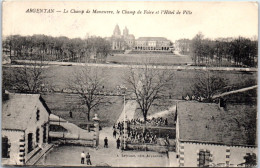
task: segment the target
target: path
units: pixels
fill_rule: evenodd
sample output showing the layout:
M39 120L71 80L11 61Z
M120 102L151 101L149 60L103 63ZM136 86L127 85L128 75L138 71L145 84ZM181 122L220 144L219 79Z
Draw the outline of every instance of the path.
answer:
M243 92L248 91L253 89L257 89L258 85L256 85L254 86L248 87L240 89L227 92L217 95L216 95L212 97L213 99L225 96L232 94Z
M149 119L152 119L154 117L155 118L159 117L163 117L168 114L171 113L175 112L176 110L176 105L175 105L171 107L167 110L162 111L146 117Z
M185 70L205 70L224 71L239 71L254 72L258 72L258 68L251 68L233 67L212 67L194 66L176 66L178 65L167 66L157 65L155 66L152 65L147 67L151 68L158 69ZM129 65L123 64L110 64L92 63L84 63L66 62L48 61L39 61L21 60L13 60L19 63L45 63L48 65L52 65L71 66L84 66L103 67L123 68L129 68ZM145 65L131 65L132 68L140 69L141 68L145 68Z
M98 151L94 151L100 153L97 155L103 158L108 158L103 161L101 161L101 166L102 164L106 165L107 164L114 167L130 166L143 167L155 166L166 167L170 165L174 166L177 165L176 159L175 157L174 159L172 155L171 164L170 161L166 156L166 154L161 154L157 152L147 151L120 151L122 150L116 148L116 138L113 137L113 128L111 127L104 127L100 132L100 139L99 143ZM135 100L129 100L126 102L125 109L126 115L129 120L133 119L134 117L135 111L138 105ZM171 107L167 110L159 112L149 117L157 117L165 115L176 110L176 105ZM104 140L106 136L108 139L109 148L104 148ZM117 121L123 121L124 117L124 110L123 110Z
M86 130L82 129L76 125L65 120L53 114L51 114L50 117L50 124L53 125L59 125L65 128L68 132L65 132L64 134L65 138L78 139L93 139L91 138L95 135L94 134L93 132L89 132ZM50 131L49 135L52 137L63 137L63 132L56 132Z
M15 68L43 68L41 69L45 68L49 68L51 66L45 66L31 65L17 65L9 64L5 64L1 66L5 67L9 67L10 69L10 67Z
M128 100L126 103L125 107L126 117L128 120L134 119L135 109L136 111L137 106L137 102L134 100ZM117 122L122 121L124 121L124 112L123 110L120 116L117 121Z

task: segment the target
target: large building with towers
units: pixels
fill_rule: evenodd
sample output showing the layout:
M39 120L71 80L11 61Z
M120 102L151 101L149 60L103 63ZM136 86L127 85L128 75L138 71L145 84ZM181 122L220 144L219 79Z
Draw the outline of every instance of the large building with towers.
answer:
M133 48L135 44L135 39L134 35L130 34L129 35L129 31L127 27L124 28L123 33L122 35L121 32L121 31L118 25L116 25L114 30L113 33L113 34L110 38L110 39L112 46L112 50L124 50Z
M132 50L151 51L170 51L172 45L171 41L164 37L140 37L137 39L134 38L136 37L132 34L129 34L129 31L127 27L126 26L123 30L123 32L121 35L121 31L118 25L116 25L112 35L110 38L108 38L111 42L112 50Z

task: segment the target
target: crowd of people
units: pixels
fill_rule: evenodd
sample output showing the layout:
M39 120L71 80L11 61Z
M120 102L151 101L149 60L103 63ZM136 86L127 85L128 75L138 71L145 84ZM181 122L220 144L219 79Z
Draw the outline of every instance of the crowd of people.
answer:
M122 139L124 135L124 131L126 131L126 138L127 142L134 143L149 143L156 144L157 142L158 137L157 136L153 131L150 131L147 129L141 131L137 129L136 125L142 124L142 120L138 119L133 119L129 121L126 121L126 125L125 126L123 121L114 124L113 129L113 137L117 139L117 135L120 139ZM159 118L153 118L147 121L149 123L157 126L158 125L168 125L168 121L167 118L163 119L162 117L157 117ZM169 136L166 137L166 141L167 141L167 137L169 141ZM126 128L123 127L127 126L126 127Z
M127 141L133 143L149 143L156 144L157 142L157 136L152 132L147 130L143 131L143 133L137 131L137 129L132 129L130 130L132 131L128 132L127 137Z
M194 96L196 95L189 96L188 94L184 97L183 95L182 98L183 100L190 101L194 100L195 101L203 102L205 99L204 97L200 96Z
M146 125L155 126L168 126L168 120L166 117L165 119L161 117L156 117L158 118L153 117L152 119L147 119L146 121ZM140 125L144 124L144 121L138 118L139 119L134 119L130 120L130 124L135 125Z

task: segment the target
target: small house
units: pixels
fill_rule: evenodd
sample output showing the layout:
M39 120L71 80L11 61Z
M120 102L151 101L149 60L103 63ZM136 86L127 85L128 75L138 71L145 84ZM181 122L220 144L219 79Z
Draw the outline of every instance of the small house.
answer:
M192 101L182 101L177 103L177 110L175 119L176 121L176 155L179 166L184 167L218 167L225 166L232 167L243 166L248 163L248 157L255 159L257 154L256 135L256 124L248 122L250 113L256 113L256 107L249 106L237 105L230 107L224 108L214 103L203 103Z
M45 102L43 98L38 94L32 94L4 93L2 103L2 164L13 165L22 165L35 156L35 154L42 150L48 142L49 123L49 119L50 111Z

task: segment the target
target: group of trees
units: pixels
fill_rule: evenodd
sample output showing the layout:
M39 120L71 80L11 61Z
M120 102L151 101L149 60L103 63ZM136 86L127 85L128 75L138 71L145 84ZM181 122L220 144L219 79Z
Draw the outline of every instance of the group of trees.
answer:
M80 39L70 39L66 37L52 37L43 35L25 36L14 35L16 36L9 36L3 40L4 52L9 53L11 57L15 57L22 58L26 57L43 60L72 61L78 58L86 58L89 60L94 53L94 59L105 59L111 48L109 42L99 37L92 37L84 40ZM186 51L187 46L191 47L192 57L196 65L204 64L208 65L217 60L219 66L225 61L239 65L256 66L255 58L257 57L257 41L250 40L246 38L215 40L204 39L203 34L197 34L192 40L189 46L187 39L179 42L187 43L182 49ZM149 63L144 63L143 68L139 69L130 68L129 72L124 80L128 88L128 92L131 92L139 105L146 121L149 109L156 99L160 99L169 89L169 85L174 85L174 73L169 70L159 70L155 68ZM88 109L87 114L89 120L89 115L92 110L105 101L100 93L104 90L102 75L95 70L88 67L79 70L73 74L73 78L69 79L68 87L79 95ZM42 87L47 87L46 81L43 64L37 63L30 65L25 65L14 73L8 74L4 73L3 87L10 86L18 92L33 93L39 93ZM227 82L217 74L208 71L197 75L193 88L194 95L201 96L210 102L213 96L227 86Z
M193 61L195 65L214 66L236 66L257 67L257 49L258 43L257 39L252 39L240 37L236 38L219 38L214 40L203 37L205 36L201 33L198 33L192 40L188 39L180 39L175 42L175 44L181 54L191 55Z
M46 74L45 69L46 71L45 65L41 62L35 63L37 62L33 62L25 65L19 65L20 67L11 68L3 69L3 81L2 86L3 90L7 89L8 90L14 90L15 92L24 93L39 93L45 88L51 89L51 85L52 84L48 83L48 77Z
M100 62L104 62L106 58L110 52L111 47L109 42L103 38L99 37L92 37L85 39L75 38L71 39L63 36L61 37L55 37L43 35L24 36L16 35L11 35L3 39L3 53L11 57L9 58L24 59L42 60L49 61L68 61L87 62L91 61Z
M204 38L203 34L199 33L191 40L191 52L192 58L195 64L195 65L220 66L232 65L239 66L253 67L257 66L257 48L258 44L257 40L252 40L248 38L239 37L237 38L221 38L214 40Z
M171 71L154 69L150 65L146 64L143 69L139 69L129 68L127 74L123 80L124 85L124 89L123 94L129 95L136 100L143 114L144 120L146 121L149 110L154 101L158 99L162 98L167 91L168 86L173 84L174 75ZM102 76L102 72L93 67L83 67L76 70L72 76L70 79L69 77L67 87L75 93L76 93L81 97L83 102L86 106L88 110L86 112L88 120L90 115L91 111L96 108L100 105L105 103L109 103L107 99L101 94L104 90L104 82L105 80Z
M128 72L122 80L127 88L127 93L131 93L131 98L135 99L139 106L143 114L144 120L146 120L149 113L149 110L153 103L158 99L163 99L174 86L174 79L175 75L173 71L168 70L156 69L152 65L146 64L142 68L138 69L130 67ZM105 80L103 72L96 67L83 66L80 68L76 68L72 75L68 75L67 89L74 93L77 93L81 99L84 105L86 105L87 109L86 114L89 121L90 117L90 113L101 104L110 102L102 94L105 90ZM34 64L20 65L24 67L15 68L11 71L3 71L3 89L7 88L7 89L11 88L17 92L24 93L41 93L42 89L51 88L51 84L47 83L50 76L46 76L46 69L43 64L37 63ZM206 102L212 102L215 95L223 92L228 84L227 80L220 76L218 73L210 71L206 71L204 72L199 72L196 76L193 86L193 94L204 98Z

